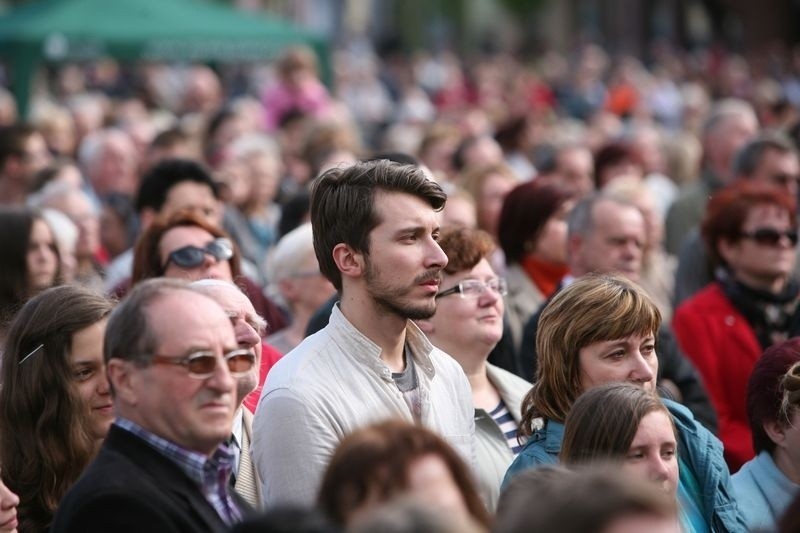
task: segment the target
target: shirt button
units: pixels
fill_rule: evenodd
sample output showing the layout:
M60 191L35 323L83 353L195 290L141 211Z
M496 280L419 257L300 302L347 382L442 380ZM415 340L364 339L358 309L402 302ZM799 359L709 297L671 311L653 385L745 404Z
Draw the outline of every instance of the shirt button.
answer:
M727 326L733 326L735 323L735 317L731 315L729 315L725 317L724 322Z

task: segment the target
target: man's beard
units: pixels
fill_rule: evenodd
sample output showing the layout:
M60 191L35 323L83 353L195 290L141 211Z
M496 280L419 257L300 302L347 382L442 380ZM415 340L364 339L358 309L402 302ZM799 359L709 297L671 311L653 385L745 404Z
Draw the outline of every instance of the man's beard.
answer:
M417 320L431 318L436 312L436 300L431 296L430 301L418 303L409 301L405 296L420 284L433 279L441 281L440 271L429 271L415 279L410 289L393 287L378 280L381 271L373 267L367 258L365 269L365 279L368 292L377 306L383 309L388 313L407 319Z

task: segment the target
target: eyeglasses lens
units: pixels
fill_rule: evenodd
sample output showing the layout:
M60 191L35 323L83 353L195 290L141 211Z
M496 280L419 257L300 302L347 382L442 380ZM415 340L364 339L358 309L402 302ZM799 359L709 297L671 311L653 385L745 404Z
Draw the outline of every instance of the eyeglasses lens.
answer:
M777 245L782 237L786 236L793 246L797 245L798 241L798 232L795 230L779 231L772 228L762 228L754 231L752 235L753 239L758 243L762 245L773 246Z

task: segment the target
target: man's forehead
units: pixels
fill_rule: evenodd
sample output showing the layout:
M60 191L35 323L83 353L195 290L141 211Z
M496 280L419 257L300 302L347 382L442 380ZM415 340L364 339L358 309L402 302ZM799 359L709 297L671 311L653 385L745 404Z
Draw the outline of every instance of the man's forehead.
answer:
M148 315L153 328L162 340L200 331L209 331L219 329L224 332L227 328L221 326L224 324L229 326L229 320L223 308L213 299L201 293L188 289L166 291L161 297L152 302L148 308Z
M375 193L374 211L379 224L390 224L394 226L436 225L439 221L439 213L422 198L408 193L392 191L379 191Z

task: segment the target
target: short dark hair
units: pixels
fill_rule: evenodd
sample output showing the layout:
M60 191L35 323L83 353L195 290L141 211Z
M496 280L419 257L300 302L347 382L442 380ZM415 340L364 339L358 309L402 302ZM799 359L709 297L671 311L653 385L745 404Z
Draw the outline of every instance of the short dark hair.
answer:
M141 213L144 208L151 208L158 213L166 202L169 191L179 183L190 181L207 185L211 190L215 198L219 198L218 184L214 180L210 172L197 162L189 159L174 158L163 160L152 167L142 178L137 195L135 204L137 212Z
M521 262L526 253L526 245L537 241L548 220L559 211L566 202L575 196L575 192L567 186L556 182L548 182L530 181L518 185L508 193L504 201L498 225L498 238L508 264L517 264Z
M28 124L14 124L0 128L0 169L4 166L7 159L11 156L19 156L23 155L26 141L38 131L32 126Z
M421 168L410 165L402 165L384 160L370 162L359 162L347 167L330 169L315 180L312 186L310 211L314 237L314 247L321 271L340 292L342 285L341 273L331 255L336 244L345 243L356 251L368 253L369 249L369 234L380 222L374 208L375 191L406 193L422 199L437 211L442 209L446 201L446 195L439 184L427 178Z
M724 240L733 243L740 241L742 227L751 209L760 205L770 205L775 206L787 212L793 229L797 227L795 212L796 208L795 200L784 193L782 189L775 185L750 181L738 181L719 191L712 197L708 204L705 216L701 225L701 233L711 257L716 265L726 265L725 261L718 249L719 243Z
M764 157L769 151L775 151L781 153L790 153L797 154L797 150L792 143L791 139L782 133L774 131L769 131L761 134L741 148L735 156L732 169L735 176L749 177L754 173Z
M158 133L152 140L149 145L150 149L170 149L189 142L190 138L180 127L172 127Z
M594 156L594 174L595 186L598 190L604 187L608 183L603 181L603 174L607 168L617 164L630 162L643 168L642 160L638 150L626 142L617 141L606 144L599 149Z
M757 361L751 373L748 381L746 402L748 417L752 433L753 445L756 452L766 451L771 454L775 448L775 444L763 428L764 423L772 421L788 427L790 421L788 417L791 413L783 412L782 407L785 390L783 380L789 370L796 364L800 362L800 338L793 338L772 346L766 350Z

